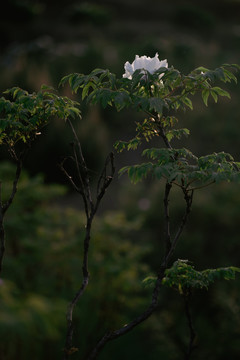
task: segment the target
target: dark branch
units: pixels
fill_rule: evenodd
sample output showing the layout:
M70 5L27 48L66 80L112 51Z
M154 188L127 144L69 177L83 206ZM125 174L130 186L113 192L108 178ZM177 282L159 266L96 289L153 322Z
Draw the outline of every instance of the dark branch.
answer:
M83 172L83 177L85 184L84 184L88 199L91 205L93 204L92 201L92 197L90 187L90 179L87 166L83 155L81 144L78 137L73 125L69 118L67 121L70 126L71 129L74 136L74 138L78 148L78 152L79 158L80 168ZM78 158L78 156L75 157Z
M17 159L16 163L17 163L16 173L15 174L15 178L13 181L12 187L12 191L9 198L5 204L2 204L2 210L3 216L5 213L8 209L10 205L11 205L17 191L17 188L18 184L22 169L22 161L21 159Z
M90 244L92 223L97 210L106 190L112 181L115 170L113 153L110 153L106 160L105 164L99 178L97 186L97 193L95 203L93 202L88 171L82 152L81 145L75 130L70 120L68 121L74 137L73 150L73 156L71 158L74 162L77 171L79 184L76 184L72 177L64 167L65 159L63 161L59 166L73 187L82 197L84 203L86 219L85 238L84 237L83 253L82 272L83 278L81 286L72 300L69 305L66 316L67 320L67 332L65 342L64 356L63 359L67 360L72 353L73 323L73 315L74 309L84 292L88 284L89 280L88 258L89 254L89 248Z
M159 120L158 118L157 121L157 122L160 135L162 138L165 144L168 149L172 149L172 147L165 133L165 131L162 125Z
M189 193L184 187L182 190L184 194L184 198L186 203L186 209L183 217L177 232L172 242L171 243L170 235L169 212L168 205L170 192L172 185L169 183L167 183L165 189L164 205L165 211L165 230L166 242L167 246L171 245L169 249L165 255L157 277L157 281L152 294L152 299L150 304L146 310L128 324L117 330L113 331L108 331L100 340L92 351L87 357L86 360L94 360L98 355L103 348L108 342L126 334L148 318L149 318L156 309L158 304L158 299L162 281L171 256L176 246L178 240L182 232L187 220L188 216L190 212L192 203L193 195L193 191Z
M165 259L167 265L176 247L178 241L186 224L191 208L193 198L193 194L194 194L193 190L189 192L184 188L182 188L182 190L184 194L184 198L186 203L186 207L185 212L183 216L180 224L175 236L173 240L172 239L171 247Z
M111 182L112 182L115 171L114 160L114 156L112 152L111 152L106 159L104 167L98 181L97 188L97 198L95 206L95 212L97 211L99 204ZM107 174L107 170L109 166L110 168L109 175Z
M15 152L13 148L12 151L12 156L16 162L17 166L16 170L15 177L12 184L12 190L10 195L8 199L5 204L3 203L2 198L2 184L0 184L0 274L2 270L3 259L5 251L5 242L4 221L4 216L6 212L12 203L17 191L18 184L22 169L22 158L24 154L22 152L21 157L17 157Z
M64 158L62 162L58 165L60 169L63 173L69 182L73 189L81 195L83 200L85 213L87 218L89 217L89 206L87 197L84 189L85 189L83 182L80 183L80 186L77 185L73 179L73 177L69 174L64 165L66 161L66 160L71 159L74 161L75 166L78 166L78 162L77 159L70 157L66 157L68 158Z
M168 182L166 182L165 189L164 204L165 222L165 235L166 253L166 257L169 252L171 248L171 240L170 227L169 208L169 197L172 186L172 184Z
M186 294L188 295L184 295L184 300L185 312L189 329L190 336L189 341L188 348L186 353L185 360L190 360L191 355L196 346L195 347L196 333L193 324L193 322L190 310L189 299L190 295Z
M92 351L86 358L86 360L92 360L96 359L96 358L102 349L107 343L108 342L117 338L124 335L132 330L141 323L150 317L157 307L159 294L162 280L164 276L165 268L162 267L160 272L159 272L155 287L153 291L152 298L151 302L148 308L140 315L132 321L121 328L117 330L107 332L100 340Z

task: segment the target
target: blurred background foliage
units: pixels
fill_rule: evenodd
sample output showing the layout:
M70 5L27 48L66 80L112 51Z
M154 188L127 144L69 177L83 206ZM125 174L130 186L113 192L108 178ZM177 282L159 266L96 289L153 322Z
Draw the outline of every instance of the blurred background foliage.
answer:
M1 47L0 56L1 91L12 86L19 86L30 91L38 91L42 83L56 87L61 77L71 72L87 73L97 67L107 68L121 76L126 60L132 62L136 54L154 56L157 51L161 60L167 58L169 64L186 73L199 65L214 68L224 63L240 63L240 0L200 1L121 0L92 1L40 0L32 1L9 0L5 5L5 10L0 12ZM65 180L56 166L70 150L69 143L71 136L62 123L55 119L43 133L32 148L25 162L27 171L22 178L17 196L6 218L7 250L0 287L0 360L47 359L59 359L64 343L66 305L78 288L81 269L81 246L83 238L84 218L79 200L65 184ZM115 180L105 197L94 225L93 242L91 250L91 279L89 287L76 314L77 320L75 345L81 347L81 353L86 353L106 329L120 326L138 314L149 303L150 290L143 287L141 281L158 268L162 249L162 201L163 191L162 184L148 180L133 186L123 177ZM195 196L192 213L173 260L180 258L192 260L197 269L231 265L240 266L239 257L240 247L239 240L240 194L238 185L222 184L199 191ZM195 327L198 334L197 347L192 358L220 360L240 358L240 285L238 281L214 284L208 291L197 291L193 294L192 307ZM161 296L159 311L143 325L130 334L107 345L100 359L158 359L173 360L182 359L189 339L182 298L172 290L164 289ZM239 162L240 113L239 104L240 86L228 85L232 100L224 99L218 104L211 102L206 109L199 98L194 99L194 112L179 113L180 126L190 128L191 136L182 144L200 156L215 151L229 151ZM83 119L77 125L87 160L93 175L100 169L115 140L131 138L139 115L128 111L117 114L110 109L103 111L98 108L87 109L83 106ZM7 154L1 151L1 179L4 183L4 191L8 191L14 168L6 162ZM183 213L182 195L176 190L171 198L173 228ZM136 152L117 155L117 165L136 163L141 156ZM68 96L73 96L66 87L58 90ZM77 359L79 355L75 353L71 357Z

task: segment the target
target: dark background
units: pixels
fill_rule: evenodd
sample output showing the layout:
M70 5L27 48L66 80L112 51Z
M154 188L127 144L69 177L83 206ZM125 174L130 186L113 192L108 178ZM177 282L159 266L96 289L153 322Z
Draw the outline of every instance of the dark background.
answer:
M178 1L138 0L80 1L12 1L6 2L0 14L0 91L17 85L30 91L38 91L42 83L57 87L61 78L71 72L87 73L96 68L108 68L119 76L123 75L125 62L134 60L136 54L154 56L157 51L161 60L167 58L169 64L186 73L201 65L212 69L224 63L240 63L240 1ZM66 305L78 287L81 268L80 258L84 219L78 199L65 184L65 180L56 165L69 150L70 135L63 124L56 120L46 130L33 147L25 163L25 169L30 174L23 176L16 199L6 221L7 249L0 295L3 306L0 318L0 359L60 359L64 342ZM80 349L71 358L78 359L93 346L106 329L119 327L139 314L149 302L151 290L142 288L141 280L158 268L162 231L162 184L147 181L136 186L132 185L125 179L116 178L104 201L95 224L91 257L91 283L85 297L76 314L77 319L75 345ZM223 184L203 190L196 195L190 220L174 257L188 259L199 269L230 265L239 266L239 240L240 198L238 185ZM240 287L239 278L234 282L217 283L205 291L195 291L192 300L192 311L197 334L197 347L191 359L238 359L240 355ZM161 359L168 360L183 359L188 341L188 333L182 299L175 291L164 289L161 296L159 311L139 329L107 346L99 359ZM180 126L190 128L191 137L182 144L198 155L219 151L229 152L239 161L240 114L239 105L240 85L229 85L225 87L231 94L231 100L223 98L217 105L211 101L206 109L198 96L194 101L194 111L179 114ZM138 115L127 112L116 114L113 110L88 109L83 106L83 118L78 128L87 162L95 175L117 138L131 137ZM172 210L172 224L175 229L183 211L182 195L176 190L171 198ZM139 154L127 153L117 156L117 166L137 162ZM2 152L1 174L6 174L6 190L15 170L4 162L7 156ZM66 86L60 93L73 97Z

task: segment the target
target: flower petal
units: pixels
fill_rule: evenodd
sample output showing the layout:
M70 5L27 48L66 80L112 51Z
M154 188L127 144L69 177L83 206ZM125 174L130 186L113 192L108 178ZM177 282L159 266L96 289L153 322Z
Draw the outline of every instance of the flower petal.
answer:
M157 52L153 58L145 56L145 55L140 57L136 54L135 59L131 65L128 61L127 61L124 66L125 70L125 74L123 74L124 79L125 78L132 79L132 74L133 74L135 70L140 69L146 70L152 74L162 67L168 67L168 64L167 59L159 61L158 54ZM164 75L162 74L161 73L160 78Z

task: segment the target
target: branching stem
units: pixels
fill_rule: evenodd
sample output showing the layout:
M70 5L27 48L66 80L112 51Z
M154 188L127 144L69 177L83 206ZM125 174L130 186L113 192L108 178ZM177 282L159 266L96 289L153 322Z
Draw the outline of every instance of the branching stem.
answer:
M73 150L73 157L69 157L74 161L78 176L78 183L76 183L68 172L65 167L65 158L59 166L75 190L81 195L83 200L86 218L85 236L84 240L83 249L82 272L83 277L81 285L68 307L66 316L67 322L67 330L65 342L65 346L63 359L68 360L72 352L73 326L73 315L74 309L84 292L89 282L89 276L88 261L92 224L95 215L106 190L112 181L115 170L113 153L110 153L107 158L97 184L97 193L95 203L93 200L90 185L90 177L82 151L81 144L73 125L69 119L68 121L74 137Z
M126 325L119 329L114 331L109 331L101 338L92 351L86 358L86 360L94 360L98 355L103 348L108 342L117 338L125 334L133 329L152 315L152 313L156 310L158 303L159 294L163 277L165 276L165 270L166 270L171 256L174 250L185 225L189 214L191 209L192 202L193 196L193 190L190 194L185 188L182 188L186 204L186 208L183 217L176 234L172 242L171 243L170 232L169 211L168 207L169 197L172 186L172 184L167 182L165 189L164 205L165 213L165 240L167 249L158 273L156 283L152 295L151 303L144 312Z

